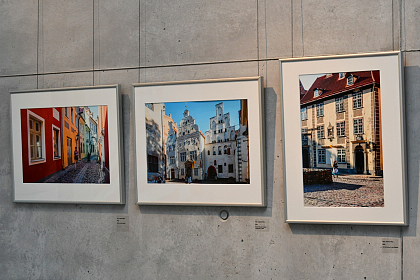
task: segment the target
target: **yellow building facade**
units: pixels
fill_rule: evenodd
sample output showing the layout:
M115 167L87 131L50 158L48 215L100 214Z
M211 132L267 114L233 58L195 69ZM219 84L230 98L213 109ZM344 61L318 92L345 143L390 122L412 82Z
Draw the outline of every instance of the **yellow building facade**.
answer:
M380 100L379 71L366 71L362 72L327 74L317 79L312 86L301 98L302 157L304 168L332 168L336 160L340 173L382 175L383 168L382 159L381 119Z

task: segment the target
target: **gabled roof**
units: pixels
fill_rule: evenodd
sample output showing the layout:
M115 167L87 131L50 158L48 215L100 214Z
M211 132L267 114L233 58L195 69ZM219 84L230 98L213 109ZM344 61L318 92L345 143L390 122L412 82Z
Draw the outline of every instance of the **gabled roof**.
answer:
M345 78L339 79L339 73L329 74L318 77L303 97L301 94L300 105L304 104L319 100L325 99L333 95L359 88L368 85L375 83L378 84L380 83L380 79L379 70L374 71L349 72L345 74ZM356 80L352 86L346 86L347 82L347 77L351 75L356 76ZM322 89L322 94L317 97L314 97L314 89Z

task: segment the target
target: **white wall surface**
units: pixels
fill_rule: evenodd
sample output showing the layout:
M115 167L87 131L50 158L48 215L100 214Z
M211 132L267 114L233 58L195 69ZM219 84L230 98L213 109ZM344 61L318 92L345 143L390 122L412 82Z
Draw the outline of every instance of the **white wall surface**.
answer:
M419 279L420 238L418 234L420 149L418 143L420 132L420 84L420 2L416 0L361 0L347 1L325 0L190 0L168 1L140 0L115 1L111 0L28 0L24 1L1 1L0 7L0 183L0 279L332 279ZM284 223L284 201L280 83L278 58L385 51L400 50L404 52L407 131L408 187L410 225L406 227L334 225L290 225ZM134 139L131 83L239 77L262 76L265 89L265 102L267 181L267 208L142 206L135 205ZM12 191L9 91L42 88L115 84L121 84L123 105L126 206L105 205L13 204ZM380 249L384 240L394 240L398 248L389 252ZM129 219L129 229L117 229L117 216ZM268 230L255 230L255 222L262 220L269 224ZM230 215L227 221L220 220L219 214L224 208Z

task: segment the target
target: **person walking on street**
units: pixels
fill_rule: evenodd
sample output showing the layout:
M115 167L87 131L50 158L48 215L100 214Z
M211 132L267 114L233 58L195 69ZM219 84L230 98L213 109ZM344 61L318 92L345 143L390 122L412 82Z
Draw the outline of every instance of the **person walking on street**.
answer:
M78 148L75 148L74 153L75 168L76 171L77 169L77 164L79 156L77 149Z
M338 171L338 165L337 161L334 161L333 164L333 170L332 175L338 177L339 172Z

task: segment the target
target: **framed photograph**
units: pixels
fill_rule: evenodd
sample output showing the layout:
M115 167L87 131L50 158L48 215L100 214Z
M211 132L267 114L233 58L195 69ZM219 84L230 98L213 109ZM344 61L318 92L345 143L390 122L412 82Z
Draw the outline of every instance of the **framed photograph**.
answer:
M407 225L404 129L404 104L402 86L403 81L401 52L331 56L280 60L280 69L283 105L283 123L284 167L286 210L286 223L333 223Z
M172 205L218 205L241 206L265 206L264 145L264 134L262 121L263 103L261 93L261 77L247 78L173 82L139 84L133 85L136 136L137 186L137 204Z
M123 161L121 131L120 85L89 87L33 90L11 93L11 107L14 192L14 202L56 203L124 204L123 189Z

